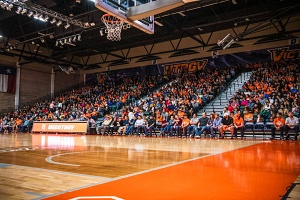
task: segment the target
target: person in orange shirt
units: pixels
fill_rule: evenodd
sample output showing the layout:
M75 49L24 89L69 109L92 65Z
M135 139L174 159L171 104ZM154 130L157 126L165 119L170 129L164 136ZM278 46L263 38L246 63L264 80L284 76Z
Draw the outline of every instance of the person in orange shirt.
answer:
M270 139L273 140L271 139L275 139L275 134L276 130L279 130L280 132L280 138L283 139L283 134L285 122L284 118L282 118L280 113L278 113L277 112L276 117L273 121L274 126L271 129L271 134L272 134Z
M190 120L187 116L187 114L184 114L184 118L183 118L181 126L183 131L183 136L187 136L187 128L188 128L190 124Z
M234 134L236 139L237 137L237 130L241 130L241 139L243 139L244 135L244 121L242 117L241 118L240 114L237 114L233 121L234 121ZM233 136L232 137L233 139Z
M18 116L15 122L16 124L16 132L22 131L22 125L23 123L22 118L21 120Z

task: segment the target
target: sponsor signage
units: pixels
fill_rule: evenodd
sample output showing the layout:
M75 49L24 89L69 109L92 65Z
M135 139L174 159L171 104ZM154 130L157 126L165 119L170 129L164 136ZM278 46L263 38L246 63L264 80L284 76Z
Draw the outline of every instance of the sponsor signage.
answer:
M42 122L36 121L38 122L34 122L32 131L35 132L53 132L72 133L87 133L88 126L88 122L86 121L67 122L55 121L40 121Z

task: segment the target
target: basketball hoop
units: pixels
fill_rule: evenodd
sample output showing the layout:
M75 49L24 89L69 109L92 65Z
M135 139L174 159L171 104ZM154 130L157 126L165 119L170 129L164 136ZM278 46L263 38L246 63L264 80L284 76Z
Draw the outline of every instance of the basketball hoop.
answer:
M104 14L101 19L104 24L106 25L107 29L107 39L113 41L120 41L121 39L121 32L123 27L124 21L112 15L108 14Z

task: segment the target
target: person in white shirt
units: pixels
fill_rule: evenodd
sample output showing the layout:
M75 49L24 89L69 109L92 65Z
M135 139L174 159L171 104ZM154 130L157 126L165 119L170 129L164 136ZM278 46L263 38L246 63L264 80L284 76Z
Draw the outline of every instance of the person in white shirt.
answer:
M289 117L286 118L285 123L285 128L286 140L290 139L289 138L289 133L288 135L290 129L294 130L295 134L294 140L297 140L297 138L299 130L299 120L298 118L294 116L292 112L289 112L288 115Z
M132 121L130 120L134 119L134 114L132 110L130 110L128 114L129 121Z
M136 130L138 135L140 135L144 125L145 125L145 122L143 118L139 115L138 114L138 119L136 121L134 125L134 127Z

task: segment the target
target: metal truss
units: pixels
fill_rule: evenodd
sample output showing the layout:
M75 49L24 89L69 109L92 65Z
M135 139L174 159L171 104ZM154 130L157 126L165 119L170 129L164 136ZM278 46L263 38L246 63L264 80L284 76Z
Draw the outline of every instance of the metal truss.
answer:
M34 12L50 17L57 19L55 20L60 20L63 22L77 26L82 28L86 28L90 26L86 26L85 23L84 23L80 21L66 16L51 10L39 5L35 4L27 4L17 0L2 0L3 3L7 3L10 5L16 6L17 7L21 7L24 11L26 8L26 12Z

